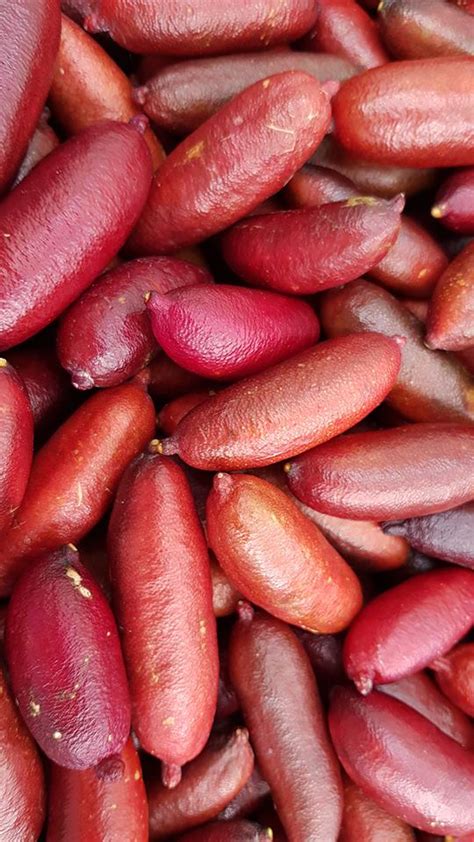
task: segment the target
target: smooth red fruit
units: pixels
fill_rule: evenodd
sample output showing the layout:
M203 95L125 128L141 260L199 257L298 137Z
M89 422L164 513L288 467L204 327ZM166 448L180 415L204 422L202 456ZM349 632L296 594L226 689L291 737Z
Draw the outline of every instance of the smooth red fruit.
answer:
M370 70L346 81L332 101L336 137L350 153L381 163L420 167L434 167L466 166L474 164L474 125L472 119L474 107L474 59L467 57L438 57L433 59L393 62Z
M474 235L474 167L456 171L445 180L436 194L435 203L431 210L431 215L449 229L463 234Z
M33 455L33 415L27 392L21 378L12 366L0 357L0 533L10 524L24 496L30 473Z
M178 842L263 842L273 840L273 834L270 828L264 828L252 822L244 821L237 821L233 822L218 822L204 826L195 830L184 836L180 836Z
M441 692L425 672L417 672L398 681L378 687L378 689L406 704L428 719L438 728L461 745L468 749L474 749L474 726L466 715Z
M332 515L360 519L393 520L433 513L457 506L474 498L474 427L442 423L436 424L411 424L395 428L340 436L304 454L288 465L287 472L291 491L306 504Z
M389 61L389 57L382 44L377 24L360 6L355 0L318 0L318 13L315 26L304 43L316 52L323 51L346 58L358 66L365 68L376 67Z
M448 261L444 252L430 234L411 218L402 214L400 232L395 242L383 259L373 266L368 274L384 286L398 293L414 296L425 296L431 293L436 282L447 265ZM316 166L304 166L290 181L285 189L286 197L290 205L295 208L318 207L324 204L356 197L360 194L354 184L334 170Z
M474 622L474 572L450 567L417 575L379 595L364 607L352 625L345 640L343 656L346 673L361 693L366 694L370 692L374 684L387 684L414 673L428 665L434 658L444 654L468 632Z
M17 186L36 165L59 145L59 139L54 131L47 122L47 117L44 112L30 140L25 155L17 172L13 183L13 187Z
M399 369L400 351L396 342L376 334L364 334L322 343L245 380L224 389L198 406L182 419L174 435L163 443L163 452L169 454L178 453L187 464L205 470L220 470L256 467L276 462L301 452L346 430L366 416L387 395L394 383Z
M447 350L462 350L474 344L474 241L470 241L463 249L451 262L440 278L433 294L427 318L427 333L426 340L429 347Z
M0 261L4 269L0 285L0 347L5 349L24 341L54 320L94 279L107 265L123 244L140 214L148 192L151 178L151 165L149 153L138 128L113 122L105 122L93 126L61 145L36 166L32 171L7 197L0 206L0 227L3 233L0 243Z
M374 267L395 243L400 231L400 214L404 204L403 196L388 201L371 197L358 197L313 208L285 211L251 218L243 221L224 234L222 244L224 258L234 272L251 284L293 294L308 295L353 280Z
M362 595L358 579L344 560L326 540L317 527L306 518L284 492L262 479L248 475L217 474L207 504L207 531L209 544L232 583L247 599L288 623L320 633L338 632L347 627L362 606Z
M474 803L472 799L472 790L474 786L474 755L437 729L432 723L407 706L383 693L375 692L365 699L349 688L339 687L333 693L329 716L330 731L339 759L354 782L383 809L422 830L446 833L465 833L474 827Z
M78 409L56 432L35 457L28 485L22 504L16 513L10 529L5 532L0 545L0 592L8 595L16 578L31 558L43 552L55 549L64 543L78 541L102 518L110 504L123 471L129 463L153 436L155 420L153 404L142 389L132 383L95 394Z
M293 51L280 48L273 50L190 60L167 65L149 78L143 87L135 90L135 97L145 112L155 124L173 133L187 134L197 128L229 100L249 86L271 75L290 70L304 71L321 82L350 78L357 70L351 63L337 56L322 53L316 54Z
M165 294L152 293L147 305L155 338L167 355L184 368L208 379L234 379L257 373L316 343L319 337L319 321L310 305L275 293L227 285L202 285L179 289Z
M73 769L88 769L110 758L122 750L130 731L130 699L117 629L112 612L100 588L84 566L79 561L77 550L67 546L53 554L42 556L34 562L18 581L9 604L5 634L5 648L11 683L21 713L31 732L45 754L58 765Z
M146 294L153 290L157 293L165 293L183 285L212 283L212 278L207 271L192 264L172 257L155 257L135 260L120 265L98 278L94 283L69 309L61 319L57 338L59 359L64 368L70 372L73 384L80 389L119 385L142 369L158 351L146 310Z
M342 790L338 767L328 735L312 669L302 645L288 626L267 615L254 615L250 606L243 606L240 618L233 630L230 649L230 675L240 701L260 768L269 785L278 814L289 838L294 842L316 842L322 838L327 842L336 842L342 815Z
M117 770L108 777L99 777L94 769L80 771L67 769L52 764L50 770L49 814L46 841L51 842L82 842L86 839L90 842L99 842L119 840L123 842L148 842L148 808L139 757L130 738L117 758Z
M0 33L2 105L0 123L0 192L4 191L8 186L21 162L39 119L45 102L52 77L54 64L58 48L61 22L59 0L15 0L15 2L3 2L0 11Z
M243 788L218 816L219 820L231 821L253 815L265 802L270 794L270 789L267 783L263 778L257 766L255 766L251 776Z
M222 569L215 560L211 559L212 600L214 613L216 617L223 617L228 615L234 613L241 598L241 594L235 589Z
M454 356L432 351L426 347L423 324L399 301L387 291L368 281L358 280L344 288L332 290L325 294L320 307L321 322L327 335L334 337L365 331L377 331L389 336L401 336L405 341L401 350L402 362L397 382L386 400L390 407L411 421L470 422L474 421L474 391L472 379Z
M355 784L346 777L344 784L344 806L341 830L338 842L391 842L415 842L414 831L403 821L390 814L380 807Z
M384 528L385 532L394 536L401 536L406 539L413 548L431 557L469 568L474 569L474 544L472 538L474 531L474 502L469 502L462 506L434 514L386 524Z
M466 643L456 647L443 657L438 658L430 664L430 668L434 670L436 679L442 691L453 703L470 717L474 717L474 643Z
M143 749L162 760L167 766L179 767L196 757L207 742L215 714L219 664L208 552L188 482L183 470L171 460L151 452L137 458L127 469L119 486L109 525L108 548L116 616L120 627L132 701L132 725Z
M174 149L157 173L143 214L129 242L129 248L136 254L153 254L166 253L201 241L231 225L279 190L314 151L327 130L330 119L330 96L314 78L303 72L287 71L258 82L241 92Z
M2 797L0 809L1 836L5 842L28 842L39 839L45 815L45 783L42 763L35 744L20 716L8 689L6 680L2 670L0 674L0 789Z
M427 3L416 0L382 0L378 6L378 22L383 40L394 57L405 59L418 59L436 56L445 56L474 55L474 22L461 10L443 0L431 0Z
M105 120L114 120L127 123L141 111L134 101L132 85L125 74L101 46L79 26L63 14L62 18L60 46L49 95L49 100L55 116L68 134L75 134L95 123ZM147 127L144 134L152 159L154 170L164 161L165 153L151 129Z
M254 755L249 743L247 730L237 729L229 736L214 737L201 754L184 768L181 782L173 789L168 789L156 779L151 782L148 789L150 816L150 840L166 839L170 836L187 830L212 819L227 805L246 783L252 773L254 764Z
M295 40L310 28L315 18L315 9L313 0L284 0L275 8L270 8L265 0L256 0L250 7L237 0L222 0L218 3L196 0L191 13L177 0L143 0L138 16L132 0L99 0L94 5L92 14L86 21L86 27L93 31L107 31L114 41L132 52L184 56L212 54L220 54L234 50L260 49L271 44Z

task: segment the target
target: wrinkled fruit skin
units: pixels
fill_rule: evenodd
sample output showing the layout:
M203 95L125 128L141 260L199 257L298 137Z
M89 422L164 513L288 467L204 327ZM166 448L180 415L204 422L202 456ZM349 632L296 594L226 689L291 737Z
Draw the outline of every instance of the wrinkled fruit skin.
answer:
M444 694L456 705L470 717L474 716L474 643L465 643L455 648L444 657L436 659L430 666L434 669L437 682Z
M472 324L474 313L474 242L469 242L464 248L451 262L440 278L433 295L428 312L426 341L429 347L456 351L467 349L474 344L474 331Z
M0 363L0 400L1 414L0 437L0 532L4 530L10 523L23 498L29 478L33 455L33 415L27 392L22 380L13 367L1 358Z
M421 3L416 0L384 0L379 6L378 18L382 39L396 58L409 59L427 58L437 56L474 55L474 21L470 21L462 10L442 0L432 0L428 3Z
M318 13L316 25L307 38L308 44L316 52L323 51L344 57L352 61L355 65L367 68L379 66L389 61L389 57L381 42L377 25L355 0L318 0Z

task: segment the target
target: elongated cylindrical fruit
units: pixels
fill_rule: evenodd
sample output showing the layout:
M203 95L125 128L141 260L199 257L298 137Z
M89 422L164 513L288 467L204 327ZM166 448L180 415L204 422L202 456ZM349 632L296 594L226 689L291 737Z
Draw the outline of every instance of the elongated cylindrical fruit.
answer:
M139 216L148 192L152 173L150 157L139 128L109 121L95 125L60 146L38 164L34 169L7 197L0 206L0 227L3 233L0 243L0 261L4 269L0 283L0 348L8 348L25 340L49 324L82 292L107 265L121 247Z
M378 689L406 704L431 721L438 728L464 747L472 750L474 746L474 726L466 715L445 695L438 688L433 680L424 672L417 672L398 681L382 685Z
M444 654L467 633L474 621L474 572L451 568L433 571L415 576L378 596L364 607L352 625L345 640L343 657L346 673L354 682L361 693L366 694L370 692L374 684L386 684L412 674L425 667L436 657Z
M218 816L220 820L228 821L246 817L246 816L255 814L258 809L264 804L270 794L270 789L267 783L263 778L259 769L256 765L252 774L244 787Z
M399 234L395 242L383 259L373 266L368 274L384 286L398 293L414 296L425 296L430 294L436 282L447 265L447 257L442 249L428 232L412 219L402 214ZM286 196L291 206L296 208L317 207L330 202L334 202L356 197L360 194L354 184L337 172L328 168L307 165L301 169L286 186Z
M150 453L139 457L128 467L119 486L109 526L108 547L115 608L121 631L132 701L132 724L143 749L162 760L168 766L181 766L198 755L207 741L215 714L219 664L208 552L188 482L183 470L170 459Z
M79 26L63 14L62 18L60 46L49 95L49 100L55 116L68 134L75 134L93 124L105 120L114 120L126 123L140 112L132 96L133 88L125 74L100 45ZM164 158L164 151L149 126L144 133L155 170Z
M413 548L429 556L470 568L474 570L474 547L472 539L474 528L474 502L469 502L464 505L443 512L386 524L383 528L385 532L391 535L404 537Z
M275 293L227 285L199 285L175 290L165 294L152 293L148 305L154 335L161 348L179 365L205 378L216 379L233 379L256 373L316 343L319 337L319 323L313 309L307 304Z
M290 490L305 503L331 515L360 519L393 520L443 511L461 504L474 498L474 427L443 423L437 424L413 424L385 430L350 434L336 438L306 453L287 466Z
M90 842L102 842L120 839L124 842L148 842L148 808L139 757L130 738L116 759L116 770L112 769L110 775L101 777L92 769L79 771L51 765L49 785L49 810L46 842L80 842L86 838Z
M232 822L218 822L206 825L180 837L178 842L268 842L274 838L270 828L264 828L256 823L245 821L234 821Z
M403 196L388 201L371 197L357 197L316 207L257 216L241 222L223 236L223 256L234 272L252 284L294 294L311 294L353 280L376 265L395 243L400 231L400 214L404 204Z
M474 164L474 125L471 117L474 107L474 59L467 57L439 57L433 59L393 62L370 70L345 82L332 101L336 137L350 153L381 163L420 167L433 167L468 166Z
M273 485L255 476L245 475L217 474L207 505L207 527L208 541L220 564L236 588L248 599L286 622L320 633L337 632L348 626L362 605L362 595L358 579L344 560L326 540L316 525L308 520L285 494Z
M270 786L273 800L288 837L293 842L317 842L323 838L329 842L337 842L342 813L342 789L336 759L329 741L313 673L305 651L292 630L278 620L267 615L254 615L249 605L242 607L240 618L234 628L230 648L230 675L239 698L260 768Z
M143 0L140 10L140 15L136 15L133 0L98 0L93 7L92 13L86 21L86 26L93 31L107 31L116 42L132 52L184 56L225 53L234 50L259 49L270 44L295 40L306 32L314 22L316 11L312 0L284 0L275 8L270 8L264 0L257 0L251 7L243 6L240 0L223 0L217 4L199 0L195 2L191 14L180 2L164 0Z
M254 763L254 755L249 743L247 730L239 728L230 735L221 735L213 738L203 752L184 769L181 782L174 789L168 789L156 779L152 781L148 789L150 816L150 840L167 839L172 835L179 833L215 818L218 814L244 786L253 771Z
M1 49L2 105L0 123L0 193L7 188L21 162L38 121L47 96L58 48L61 23L59 0L38 0L32 4L29 0L17 0L13 3L4 2L0 11L0 41Z
M436 659L429 666L434 669L437 682L444 694L456 705L470 717L474 717L474 643L466 643L456 647L444 656Z
M457 170L443 182L436 195L435 203L431 210L431 215L446 227L461 234L474 235L474 167Z
M427 342L429 347L447 350L462 350L474 344L474 329L473 325L474 309L474 241L470 241L463 249L451 262L440 278L433 294L428 313L427 326Z
M17 172L13 183L13 187L20 183L38 163L59 145L59 139L55 132L48 123L46 115L42 115L33 135L30 140L25 155Z
M64 368L70 372L74 385L80 389L118 385L138 372L158 351L146 310L145 295L152 290L161 293L190 284L209 283L213 280L207 271L188 262L169 257L142 258L123 264L101 276L94 283L68 310L61 319L57 338L59 358Z
M9 603L5 634L5 649L12 687L22 715L29 729L46 755L58 765L73 769L88 769L122 751L130 730L130 699L117 629L112 612L100 588L87 570L79 561L77 550L66 547L52 554L39 557L20 578Z
M454 356L432 351L426 347L423 324L399 301L387 291L368 281L361 279L343 288L326 292L320 307L321 320L327 335L334 337L364 331L377 331L389 336L402 336L405 341L401 349L402 362L397 382L387 399L388 405L411 421L470 422L474 421L474 397L472 379Z
M21 378L12 366L5 360L0 358L0 509L0 533L9 525L24 496L30 473L33 455L33 417L31 405L24 385Z
M350 428L380 403L393 386L399 369L400 351L396 342L376 334L364 334L322 343L245 380L228 387L198 406L182 419L174 435L163 443L163 453L178 453L183 460L195 467L207 470L220 470L255 467L276 462L293 454L300 453L314 445ZM346 378L350 369L350 388Z
M465 55L474 56L474 22L461 10L443 0L429 0L429 3L412 0L382 0L378 7L378 20L383 41L395 57L405 59L420 59L434 56Z
M347 777L344 782L344 806L341 830L338 842L388 842L415 842L414 832L407 823L390 814L383 809L367 795Z
M303 72L289 71L263 79L241 92L174 149L157 173L143 214L129 242L129 248L136 254L168 253L181 247L199 242L231 225L281 188L314 151L328 128L330 117L329 95L314 78Z
M429 301L423 301L412 299L404 299L402 303L421 321L425 324L428 316L429 306ZM454 353L456 356L471 375L474 375L474 350L472 346L470 346L460 351Z
M5 677L2 669L0 677L0 785L2 796L0 811L1 834L5 842L37 840L40 836L45 814L45 783L42 763L35 744L20 716L14 701L9 692Z
M4 534L0 543L0 591L2 595L10 592L15 579L30 559L39 553L55 549L64 543L77 541L97 523L107 510L124 469L153 436L155 419L152 401L139 386L129 384L95 394L74 413L56 432L35 457L23 503L17 511L11 526Z
M340 687L333 693L329 716L329 724L332 738L341 763L357 785L387 811L422 830L453 834L465 834L474 827L474 803L472 799L472 790L474 786L474 754L468 751L444 734L425 718L404 704L382 693L375 692L365 699L359 696L355 690Z
M315 54L281 49L197 59L171 64L162 69L135 92L135 96L142 105L145 112L156 124L174 133L185 134L192 132L229 100L250 85L273 74L291 70L305 71L321 82L346 79L354 74L355 68L350 62L336 56L323 53Z
M318 13L316 23L309 36L305 39L305 43L316 51L323 51L346 58L356 65L367 68L379 66L389 61L389 57L382 44L377 24L355 0L318 0Z

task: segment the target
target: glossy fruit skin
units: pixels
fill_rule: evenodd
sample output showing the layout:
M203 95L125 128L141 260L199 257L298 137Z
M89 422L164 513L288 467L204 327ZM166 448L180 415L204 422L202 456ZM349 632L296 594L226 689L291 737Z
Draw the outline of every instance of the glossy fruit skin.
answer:
M8 527L24 496L30 473L33 455L33 414L26 390L21 378L13 367L0 358L0 405L1 409L0 422L0 532Z
M314 151L328 128L330 119L330 96L313 77L298 71L287 71L257 82L236 96L174 149L157 173L143 214L129 242L129 249L136 254L161 254L199 242L231 225L279 190Z
M350 153L381 163L420 167L433 167L468 166L474 164L474 129L471 117L474 107L473 58L451 57L394 62L370 70L345 82L332 101L336 137Z
M427 666L434 658L444 654L467 633L474 621L474 572L455 568L433 571L415 576L376 597L364 607L352 625L344 642L343 659L347 675L354 682L361 693L368 694L374 685L387 684L410 675Z
M318 633L331 633L340 631L348 626L362 606L362 595L358 579L344 560L326 540L318 528L305 517L284 493L266 481L255 476L240 474L217 474L207 504L207 527L208 541L220 564L237 590L247 599L284 621Z
M100 779L94 769L80 771L67 769L51 764L50 778L49 814L46 841L51 842L80 842L86 838L92 842L99 842L119 840L123 842L148 842L148 808L139 757L130 738L117 758L123 767L118 766L116 777Z
M205 378L223 380L238 378L257 373L315 344L319 337L319 321L310 305L275 293L227 285L199 285L175 290L165 294L152 293L147 305L154 335L158 343L168 356L184 368Z
M191 392L176 398L162 408L158 414L158 426L166 435L170 436L174 434L180 421L195 407L206 400L211 395L215 393L211 390L197 392Z
M1 770L0 781L1 803L0 817L2 838L7 842L30 842L39 838L45 815L45 788L43 766L35 744L19 714L10 692L2 669L0 673L0 766Z
M194 374L183 369L172 361L162 352L158 352L157 356L145 368L138 372L132 380L143 387L156 400L162 400L174 398L181 395L185 395L192 391L205 388L209 386L208 382Z
M434 239L428 232L412 219L402 214L400 232L396 241L384 258L372 268L368 274L384 286L400 294L423 297L429 295L448 262L446 255ZM286 187L286 196L290 205L296 208L320 206L329 202L334 202L358 196L359 192L353 183L335 171L327 168L307 165L294 176Z
M62 14L61 37L60 46L49 95L49 100L54 113L67 133L73 135L98 122L109 120L127 123L141 111L132 97L133 88L125 74L101 46L80 27L66 16ZM164 161L165 153L149 126L144 134L151 156L154 170Z
M43 113L28 145L25 155L17 172L12 186L16 187L40 161L58 146L60 141L55 132L48 123L45 114Z
M287 293L303 295L312 294L355 279L378 263L395 243L400 231L400 215L404 202L402 195L388 201L371 197L358 197L313 208L286 211L255 217L241 222L224 234L222 244L224 258L234 272L251 284Z
M134 14L133 0L98 0L86 25L93 31L108 31L114 41L132 52L182 56L222 54L231 51L242 51L294 40L307 32L315 20L315 8L312 0L285 0L275 9L270 9L264 0L258 0L249 7L236 0L224 0L220 3L197 0L191 16L177 0L143 0L139 15Z
M315 26L303 43L317 52L322 51L346 58L358 66L365 68L376 67L389 61L389 57L382 44L377 24L372 19L354 0L318 0L318 14Z
M143 749L169 765L181 766L196 757L207 742L215 713L219 670L215 616L213 612L211 580L207 548L185 472L170 459L150 453L138 457L126 470L119 486L109 525L108 550L116 614L121 631L132 702L132 724Z
M444 0L432 0L428 3L421 3L416 0L382 0L378 8L378 21L383 41L395 57L403 59L419 59L440 56L474 55L474 22L467 18L464 12Z
M440 278L433 294L428 313L426 341L429 347L447 350L462 350L474 344L474 330L472 326L474 310L474 241L470 241L463 249L451 262Z
M330 731L339 759L354 782L382 808L422 830L450 834L465 833L474 827L474 807L471 796L474 783L474 756L444 734L420 714L397 700L375 691L367 698L361 698L354 689L339 687L333 693L329 716Z
M401 350L402 362L397 382L387 399L387 404L403 416L412 421L425 422L472 422L474 418L474 392L472 380L458 360L452 355L432 351L426 347L423 324L413 315L407 312L406 307L387 291L368 281L360 279L343 288L326 293L320 306L321 321L328 336L336 337L361 331L377 331L388 336L401 336L406 340Z
M33 341L8 352L8 360L20 376L25 388L32 409L36 442L42 442L47 436L51 434L64 419L65 415L71 412L74 407L74 400L75 396L68 377L66 373L59 363L54 349L44 342Z
M365 334L322 343L266 370L224 389L194 409L182 419L174 435L163 443L163 452L169 454L178 453L185 462L203 470L231 470L267 465L299 453L351 427L371 411L391 389L398 373L400 352L396 342L374 334ZM322 393L320 385L327 382L327 387ZM350 365L350 383L346 377Z
M336 842L342 815L342 789L337 762L328 737L313 673L304 649L292 630L275 618L261 614L254 615L250 606L245 606L233 630L230 647L230 675L240 701L261 771L270 786L274 803L288 837L294 842L315 842L323 838L329 842Z
M2 107L0 123L0 192L4 192L13 178L26 152L28 144L38 122L47 96L59 43L60 27L60 13L59 0L38 0L34 3L24 0L13 2L3 2L0 10L1 54L1 91Z
M215 818L218 814L244 786L253 771L254 755L249 743L247 730L237 729L228 736L213 738L203 752L184 769L181 782L173 789L167 789L156 778L151 782L148 791L150 818L150 838L153 842L158 839L168 839L170 835L180 833Z
M436 558L474 570L474 548L472 540L474 525L474 502L469 502L461 506L434 514L389 523L384 526L384 530L391 535L404 537L413 548L430 556Z
M6 197L0 208L0 227L9 237L2 237L0 244L0 261L5 270L0 286L0 347L6 349L23 341L39 331L56 318L94 279L107 265L121 247L138 217L146 198L151 178L151 163L149 153L137 127L112 122L103 122L88 129L60 146L38 164L30 174Z
M437 659L430 664L430 668L434 669L437 682L443 692L453 703L470 717L474 717L474 643L465 643L456 647L443 657Z
M52 554L40 556L19 579L9 604L5 634L5 649L12 688L21 713L31 732L45 754L58 765L73 769L89 769L122 750L130 732L130 699L117 629L112 612L100 588L84 566L79 561L77 550L67 547Z
M350 62L336 56L322 53L316 54L294 51L280 48L258 52L189 60L167 65L151 77L144 86L135 91L135 96L145 112L155 124L173 133L181 135L195 130L229 100L249 86L271 75L290 70L304 71L321 82L347 79L355 73L355 68Z
M178 842L263 842L274 839L269 828L264 828L252 822L244 821L235 821L231 822L218 822L204 826L179 837Z
M474 728L468 717L439 690L433 680L424 672L417 672L398 681L380 686L379 690L411 707L434 724L438 728L461 745L468 749L474 749Z
M30 559L41 553L56 549L64 543L78 541L102 518L110 504L122 474L128 464L154 435L154 405L142 389L130 383L114 389L96 393L77 410L56 432L36 455L24 499L9 530L3 534L0 546L0 592L4 595L10 593L14 581Z
M440 221L445 227L456 232L469 235L474 235L474 167L456 171L444 180L436 195L435 204L431 210L432 216Z
M79 389L119 385L142 369L158 351L146 310L145 296L151 289L161 294L188 284L211 283L212 279L207 271L192 264L172 257L154 257L139 259L125 263L99 277L67 311L61 319L57 339L58 354L62 365L71 375L73 383Z
M338 842L379 842L415 842L414 831L403 821L388 813L380 807L355 784L348 778L344 779L344 807L341 831Z
M243 818L249 815L254 815L259 808L264 805L270 794L270 789L256 765L252 774L244 787L218 816L219 820L232 821Z
M350 434L333 439L293 460L288 468L288 482L293 493L309 506L317 505L319 510L335 516L361 519L394 520L438 512L461 505L474 497L474 488L471 476L471 464L474 460L474 428L461 425L441 424L413 424L379 431ZM370 452L370 470L367 470L367 459Z

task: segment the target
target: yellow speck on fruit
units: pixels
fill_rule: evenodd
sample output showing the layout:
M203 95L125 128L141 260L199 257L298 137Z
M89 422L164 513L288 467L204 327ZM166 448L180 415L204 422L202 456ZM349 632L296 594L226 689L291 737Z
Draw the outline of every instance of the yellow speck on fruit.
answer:
M434 205L431 210L431 214L433 218L438 219L442 218L444 214L445 209L443 205Z
M134 780L139 781L141 777L140 771L138 770L136 770L134 774Z
M106 632L106 636L108 639L111 635L112 634L110 630Z
M418 274L418 279L421 279L425 277L428 273L428 269L426 267L422 269L421 269Z
M110 809L112 810L116 810L117 808L117 804L114 803L110 805Z
M268 827L265 832L265 836L266 835L268 839L273 840L274 836L272 828Z
M269 87L270 83L270 79L264 79L262 83L263 88L266 89Z
M6 367L8 364L7 360L3 358L0 358L0 368Z
M289 473L292 467L290 462L288 462L283 466L283 470L285 473Z
M113 738L113 735L111 734L109 734L107 738L108 743L109 742L112 742Z
M118 302L122 304L126 303L126 298L123 294L122 296L119 296L117 300L118 300Z
M162 720L162 725L166 727L173 725L175 722L175 717L174 719L173 715Z
M382 10L384 5L384 0L380 0L380 1L377 7L377 12L379 12L379 14Z
M71 581L74 587L84 598L88 599L92 599L92 594L89 589L82 585L82 577L75 568L69 566L66 570L66 575Z
M161 455L163 451L162 444L162 442L158 439L152 439L149 444L148 447L148 452L151 454L157 454Z
M62 734L61 732L57 730L58 731L54 731L52 735L53 739L58 740L59 740L62 738Z
M202 140L197 143L191 147L186 153L186 160L191 160L199 158L202 154L205 146L205 141Z
M39 716L41 710L40 705L33 700L31 700L29 705L30 711L31 716L35 718L35 717Z
M352 197L346 200L345 205L347 207L354 207L360 205L372 206L376 204L379 200L375 197L371 196L355 196L357 197Z
M204 620L200 620L199 623L199 632L202 637L206 636L207 632L206 621Z

